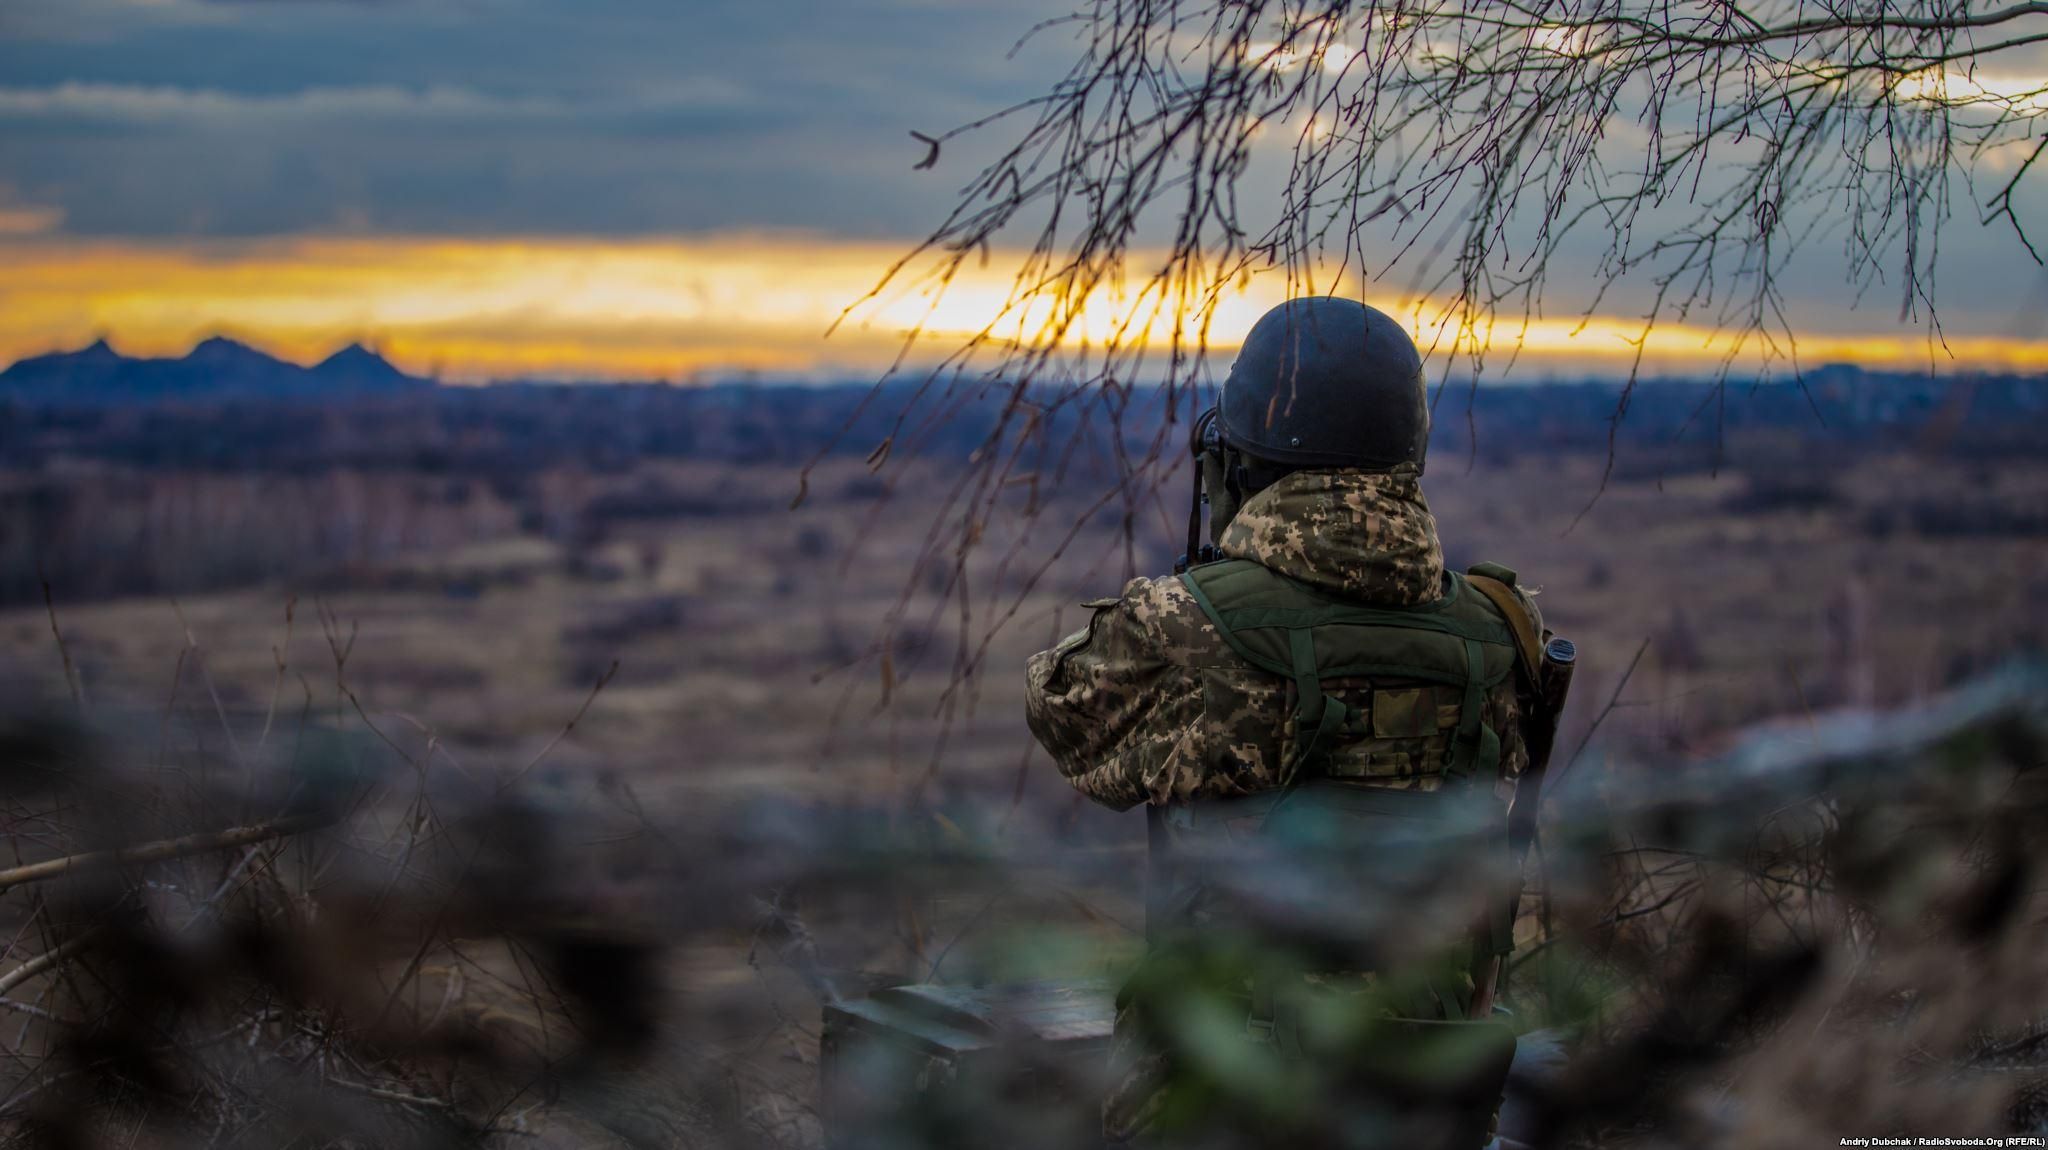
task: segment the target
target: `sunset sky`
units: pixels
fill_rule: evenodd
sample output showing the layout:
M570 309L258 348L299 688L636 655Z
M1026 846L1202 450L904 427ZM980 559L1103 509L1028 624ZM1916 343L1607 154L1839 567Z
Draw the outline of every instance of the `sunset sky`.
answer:
M966 276L941 302L901 289L862 308L828 340L824 332L950 204L974 170L975 146L949 148L935 171L912 170L923 150L907 133L940 131L1040 91L1061 73L1074 46L1054 33L1007 57L1019 34L1064 6L1010 1L796 0L772 4L630 0L5 0L0 30L0 363L105 337L132 354L179 354L204 335L226 333L302 361L360 339L411 369L464 380L512 377L703 379L744 372L861 379L888 363L908 325L925 321L935 350L986 323L1009 287L999 268ZM1886 296L1858 303L1843 289L1838 244L1787 281L1804 360L2048 370L2048 275L1965 203L1943 239L1944 352ZM1627 361L1634 326L1620 316L1584 325L1567 300L1523 336L1525 376L1607 370ZM1675 371L1708 363L1722 350L1708 330L1671 326L1655 334L1653 362ZM1225 347L1285 290L1276 276L1226 294L1214 331ZM1398 309L1398 291L1366 284L1366 298Z

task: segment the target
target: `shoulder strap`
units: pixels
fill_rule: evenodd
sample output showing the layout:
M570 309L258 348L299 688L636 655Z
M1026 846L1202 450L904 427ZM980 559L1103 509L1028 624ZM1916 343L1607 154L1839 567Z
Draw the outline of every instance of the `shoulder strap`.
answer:
M1508 818L1507 843L1513 867L1509 894L1492 912L1491 939L1484 939L1475 957L1481 960L1488 992L1499 968L1492 959L1505 954L1513 947L1513 926L1520 902L1522 862L1537 833L1537 814L1558 716L1551 708L1555 701L1545 701L1541 638L1536 623L1507 579L1468 571L1465 579L1491 602L1507 619L1537 712L1524 720L1535 724L1527 739L1531 760ZM1512 572L1486 564L1511 578Z
M1279 782L1288 789L1301 777L1304 767L1316 764L1328 751L1350 710L1343 702L1322 692L1312 621L1305 616L1281 621L1288 638L1288 659L1283 664L1261 655L1244 643L1230 617L1230 613L1219 608L1210 595L1207 582L1233 571L1254 572L1284 588L1295 588L1285 577L1239 559L1195 567L1180 576L1201 609L1230 647L1254 666L1292 679L1296 687L1296 707L1290 719L1293 730L1294 751L1280 767Z
M1182 573L1179 578L1195 600L1200 610L1216 629L1219 635L1234 652L1254 666L1273 674L1292 677L1296 669L1291 658L1287 661L1278 661L1250 648L1237 633L1236 627L1223 609L1219 607L1210 594L1210 584L1225 574L1244 570L1255 566L1244 560L1226 560L1216 563L1196 566Z
M1518 659L1526 677L1526 683L1533 692L1541 682L1542 648L1535 622L1509 585L1491 576L1469 572L1464 577L1468 583L1486 597L1505 617L1513 637Z
M1443 680L1465 688L1447 776L1465 783L1492 776L1498 767L1500 743L1497 733L1481 722L1487 683L1485 645L1513 647L1518 661L1525 649L1514 622L1533 639L1533 622L1508 593L1507 627L1479 611L1479 618L1447 612L1444 607L1457 601L1460 581L1477 581L1453 575L1446 598L1429 608L1405 610L1352 605L1320 597L1285 576L1247 560L1228 560L1189 569L1180 578L1226 644L1253 666L1294 681L1296 706L1291 718L1294 751L1280 767L1280 781L1285 787L1319 765L1352 712L1343 701L1322 691L1323 666L1317 652L1317 630L1346 624L1419 630L1441 634L1462 659L1460 668L1381 666L1385 673ZM1284 633L1285 648L1257 650L1239 631ZM1531 684L1535 682L1535 662L1528 667ZM1360 673L1343 667L1326 673Z

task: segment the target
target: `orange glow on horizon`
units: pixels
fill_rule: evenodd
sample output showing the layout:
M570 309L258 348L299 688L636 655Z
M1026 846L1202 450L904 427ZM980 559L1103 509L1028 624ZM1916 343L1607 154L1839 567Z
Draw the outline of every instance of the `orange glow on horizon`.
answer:
M331 238L141 243L40 237L0 243L9 272L0 282L0 363L107 338L129 355L178 355L209 334L229 334L296 362L311 362L354 340L370 344L410 371L461 380L520 377L648 380L749 372L815 377L870 377L894 360L913 326L925 327L920 349L936 359L997 319L1012 291L1004 260L965 268L943 295L907 285L858 307L829 340L824 332L906 249L898 244L783 235L732 236L690 240ZM1942 352L1917 336L1812 333L1799 337L1799 360L1924 369L1935 364L2014 371L2048 371L2048 340L1951 336ZM1518 346L1522 374L1622 371L1634 355L1641 321L1598 316L1505 324L1481 333L1497 357ZM1165 350L1175 316L1152 296L1122 300L1105 291L1085 301L1070 338L1098 347L1113 336ZM1234 347L1258 316L1286 296L1286 279L1275 272L1219 293L1207 344L1224 352ZM1659 371L1701 371L1719 364L1729 338L1702 327L1666 324L1648 333L1645 364ZM1374 298L1375 305L1410 320L1420 342L1444 355L1452 343L1428 306ZM994 334L1013 337L1043 324L1053 305L1038 299L1006 319ZM1125 326L1133 313L1153 321Z

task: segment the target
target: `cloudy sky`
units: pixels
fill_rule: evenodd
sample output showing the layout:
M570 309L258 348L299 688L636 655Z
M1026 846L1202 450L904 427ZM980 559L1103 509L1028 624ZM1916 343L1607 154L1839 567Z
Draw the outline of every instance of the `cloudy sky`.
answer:
M827 341L824 328L946 210L973 170L975 147L950 148L935 171L912 170L923 151L908 132L944 130L1041 91L1062 73L1074 47L1057 29L1008 56L1021 33L1067 6L1030 0L801 0L715 3L698 0L4 0L0 23L0 362L105 336L135 353L176 353L217 330L308 360L354 338L377 343L409 367L467 378L519 375L679 378L748 369L816 375L872 373L924 301L892 297ZM2048 370L2048 280L2004 234L1979 229L1966 206L1946 243L1944 270L1957 293L1944 320L1953 345L1980 359ZM1796 277L1817 350L1841 358L1924 357L1924 335L1899 327L1896 305L1848 309L1835 260ZM968 330L1002 284L967 282L940 317ZM1248 324L1275 288L1257 287L1218 319L1223 339Z

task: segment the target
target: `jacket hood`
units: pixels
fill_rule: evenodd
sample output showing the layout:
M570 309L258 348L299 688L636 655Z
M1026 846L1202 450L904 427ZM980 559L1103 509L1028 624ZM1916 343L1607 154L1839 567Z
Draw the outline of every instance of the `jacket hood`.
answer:
M1218 548L1227 557L1251 560L1318 589L1381 605L1412 606L1436 601L1443 593L1444 562L1433 516L1421 492L1418 469L1405 464L1389 473L1334 469L1295 471L1247 499L1218 540Z

